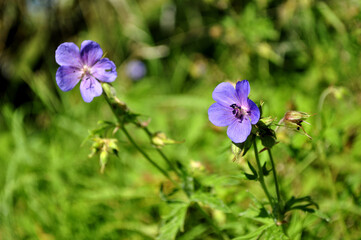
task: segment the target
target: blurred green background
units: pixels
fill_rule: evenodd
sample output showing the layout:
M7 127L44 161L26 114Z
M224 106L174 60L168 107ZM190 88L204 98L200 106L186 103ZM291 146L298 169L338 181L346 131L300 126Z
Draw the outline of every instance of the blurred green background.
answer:
M159 196L159 185L165 180L121 135L119 158L114 157L109 160L104 174L99 173L98 157L88 158L91 142L83 142L88 135L88 130L96 128L98 120L114 120L110 110L101 96L87 104L82 100L78 86L69 92L61 92L54 79L58 66L55 61L55 50L62 42L73 42L80 46L81 42L88 39L98 42L106 54L117 65L118 77L114 84L119 98L133 110L152 120L149 127L154 130L163 130L169 137L186 142L164 148L170 158L179 160L206 184L214 187L214 192L237 213L253 207L252 199L264 199L259 184L242 179L242 171L247 169L244 159L253 159L252 153L234 162L225 128L217 128L208 121L207 109L213 102L210 94L219 82L248 79L251 86L251 97L255 102L264 101L264 116L272 116L278 122L288 110L298 110L314 114L304 127L313 140L293 131L282 131L279 135L280 143L274 147L274 155L284 197L311 195L321 208L316 214L294 213L288 220L291 239L360 239L361 233L361 80L361 3L357 0L338 1L294 0L277 1L267 0L246 1L218 0L137 0L25 0L0 1L0 132L0 239L154 239L167 208ZM257 223L241 216L230 219L224 213L208 209L220 225L237 237L257 229ZM178 235L179 239L212 239L204 222L200 221L186 226L186 231ZM127 72L128 63L137 59L144 63L147 71L144 77L136 81ZM148 145L146 136L130 128L130 132L153 155L154 149ZM260 154L263 161L267 159L266 154Z

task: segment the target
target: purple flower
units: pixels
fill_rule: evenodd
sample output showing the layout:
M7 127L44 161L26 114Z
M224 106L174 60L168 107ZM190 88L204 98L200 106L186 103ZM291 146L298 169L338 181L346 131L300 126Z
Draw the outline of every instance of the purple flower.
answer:
M247 80L238 81L235 89L232 84L227 82L220 83L215 89L212 94L212 96L216 103L212 104L208 110L209 119L214 125L222 127L224 126L228 126L227 133L228 137L235 143L243 143L251 133L252 125L250 124L255 124L259 121L260 115L259 109L255 103L248 98L250 91L250 86Z
M81 81L80 86L80 92L85 102L91 102L93 98L102 95L102 87L100 82L112 82L116 79L117 75L115 64L107 58L102 58L103 52L98 43L88 40L82 42L80 50L79 50L78 46L71 42L62 43L56 50L55 55L56 62L60 65L56 73L56 81L59 87L63 91L68 91L74 88L79 81Z
M133 80L139 80L144 77L147 71L145 64L142 61L138 60L132 60L127 64L126 69L127 76L131 78Z

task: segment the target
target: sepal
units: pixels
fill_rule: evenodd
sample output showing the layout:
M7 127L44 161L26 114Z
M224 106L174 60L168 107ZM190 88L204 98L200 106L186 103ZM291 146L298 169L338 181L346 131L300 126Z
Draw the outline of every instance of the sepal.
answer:
M257 180L258 178L258 174L256 170L248 160L247 163L249 167L253 174L244 173L247 179L252 180Z
M248 151L251 147L253 143L253 138L254 140L255 135L251 133L248 137L245 142L241 143L236 143L232 142L232 146L231 146L233 154L234 154L234 160L238 160L238 158L244 156Z

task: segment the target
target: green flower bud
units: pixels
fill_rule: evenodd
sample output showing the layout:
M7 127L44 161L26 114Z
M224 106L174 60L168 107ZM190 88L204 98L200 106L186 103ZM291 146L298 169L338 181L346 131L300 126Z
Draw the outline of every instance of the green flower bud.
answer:
M105 166L108 160L108 157L109 155L107 151L103 149L100 154L100 164L101 168L100 171L102 173L104 172Z
M117 139L109 139L108 142L108 146L110 149L118 151L118 147L116 143L117 141Z
M102 85L102 87L105 93L109 98L113 98L116 94L115 90L110 84L103 82Z
M265 117L260 119L261 122L268 126L272 124L274 120L273 118L269 116L270 117Z
M182 141L176 141L167 137L163 132L157 132L153 134L152 140L151 140L153 145L159 148L163 147L164 145L171 144L175 144L182 143Z
M277 142L277 140L275 132L272 128L271 130L270 123L274 120L267 120L267 119L263 121L259 121L257 124L258 130L258 134L264 147L269 149L273 147ZM270 124L266 124L266 122L268 123Z

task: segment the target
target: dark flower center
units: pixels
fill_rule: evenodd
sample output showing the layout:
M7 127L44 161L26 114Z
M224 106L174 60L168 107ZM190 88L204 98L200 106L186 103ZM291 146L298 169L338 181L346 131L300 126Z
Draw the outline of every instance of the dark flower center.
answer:
M251 112L246 110L247 109L244 109L236 104L233 104L229 106L233 109L232 112L233 115L240 120L241 124L243 120L246 116L247 116L251 114Z

